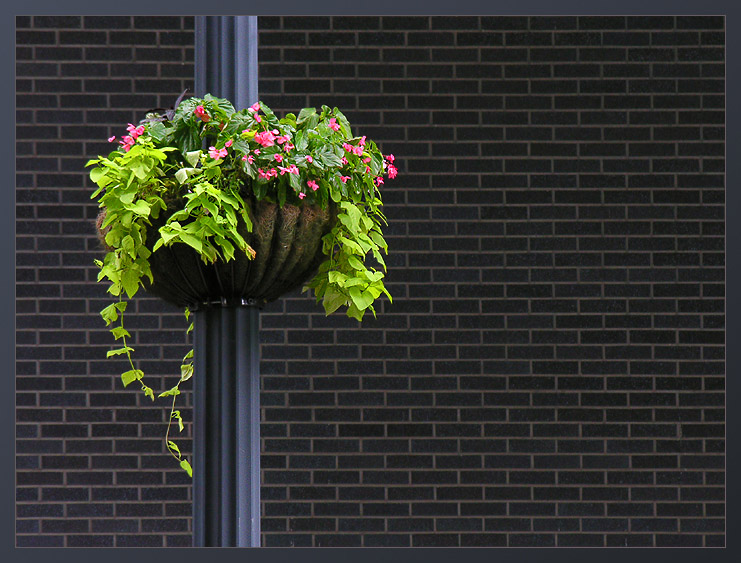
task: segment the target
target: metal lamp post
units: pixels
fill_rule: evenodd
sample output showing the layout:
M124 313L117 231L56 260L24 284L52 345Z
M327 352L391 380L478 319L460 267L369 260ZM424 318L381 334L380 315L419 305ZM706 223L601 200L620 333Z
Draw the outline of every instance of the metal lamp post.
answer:
M260 496L259 311L256 303L250 300L225 300L208 303L195 311L194 377L194 426L193 539L195 547L255 547L260 545ZM238 111L257 101L257 18L253 16L197 16L195 22L195 92L201 97L208 92L231 100Z

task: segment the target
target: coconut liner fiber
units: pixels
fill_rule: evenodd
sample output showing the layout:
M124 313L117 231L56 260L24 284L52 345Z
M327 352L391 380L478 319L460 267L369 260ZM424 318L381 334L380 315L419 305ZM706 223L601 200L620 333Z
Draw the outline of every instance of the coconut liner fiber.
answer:
M322 251L322 237L332 230L337 216L337 207L331 200L329 209L309 205L295 206L287 203L282 207L264 200L257 201L254 195L242 191L242 197L248 205L253 226L252 233L248 232L244 221L239 217L238 232L256 253L253 260L239 249L235 249L234 261L205 264L198 253L188 245L180 243L161 247L148 258L154 282L143 277L143 284L146 291L172 304L194 310L210 304L232 305L251 304L261 305L295 289L312 277L318 267L327 257ZM168 202L168 206L147 229L146 247L152 250L159 230L173 213L183 208L184 200ZM100 229L106 214L104 209L97 217L96 230L101 243L108 251L112 250L104 241L108 228Z

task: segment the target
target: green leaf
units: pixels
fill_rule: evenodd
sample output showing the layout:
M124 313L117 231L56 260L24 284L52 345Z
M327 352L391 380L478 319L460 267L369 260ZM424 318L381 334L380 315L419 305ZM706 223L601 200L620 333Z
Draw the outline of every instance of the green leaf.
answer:
M199 162L200 162L201 150L196 150L194 151L189 151L184 154L186 160L192 167L196 167Z
M204 252L203 251L203 244L201 240L197 237L187 233L183 232L179 234L180 240L185 243L192 247L200 253Z
M130 352L134 351L134 349L130 347L126 346L124 347L108 351L106 357L108 358L119 355L126 354Z
M192 364L185 364L181 365L181 377L180 382L186 381L192 377L193 373L193 369L194 369Z
M121 374L122 379L124 387L128 386L132 382L140 379L144 376L143 371L136 369L132 369Z
M301 125L310 117L316 114L316 108L303 108L300 112L296 121L297 125Z
M126 253L133 258L137 257L136 256L136 252L135 243L131 235L126 235L121 241L121 246Z
M138 272L128 269L123 272L121 280L123 287L127 294L129 298L133 297L136 293L138 289L139 283L140 278Z
M192 478L192 470L191 466L188 461L184 459L180 461L180 467L186 471L188 475Z
M150 211L150 205L146 201L142 200L138 200L132 205L126 207L138 215L143 216L148 216Z
M367 308L371 305L374 300L372 296L365 291L361 293L359 289L355 287L350 288L348 292L351 298L353 303L359 310L363 310Z
M90 172L90 177L93 182L97 184L101 178L105 177L105 172L102 168L98 167L93 169Z
M328 288L324 294L323 305L327 316L336 310L341 306L347 304L347 297L343 294Z
M143 389L145 396L150 397L153 402L155 399L154 393L152 389L148 386L144 386Z
M119 316L118 311L114 303L102 309L100 313L102 318L105 320L107 325L109 325L117 320Z
M350 255L348 258L348 262L350 266L354 268L356 270L364 271L366 269L365 266L362 261L358 259L355 255Z
M183 184L187 181L188 177L188 174L187 169L183 168L181 169L180 169L175 173L175 177L179 184Z
M168 390L163 392L158 395L159 398L171 396L176 396L180 394L180 392L177 385L176 386Z
M175 453L179 456L181 455L179 448L173 441L168 441L167 444L168 449L169 449Z

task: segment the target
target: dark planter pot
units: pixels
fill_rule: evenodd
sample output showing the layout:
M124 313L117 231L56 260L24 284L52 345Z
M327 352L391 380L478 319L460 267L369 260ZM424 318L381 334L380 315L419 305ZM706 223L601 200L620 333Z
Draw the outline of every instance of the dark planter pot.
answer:
M281 208L276 204L265 201L257 201L254 196L242 193L249 206L253 228L250 234L241 219L237 230L256 252L255 259L249 259L241 250L235 250L235 259L228 262L218 261L213 264L205 264L196 251L186 244L178 243L168 247L162 246L149 257L154 283L145 278L144 287L149 293L180 307L187 306L194 310L210 304L226 306L261 305L297 288L310 279L320 264L327 258L322 251L322 237L330 231L336 219L336 206L332 203L328 209L307 205L297 206L286 204ZM148 227L147 246L151 250L157 238L156 233L174 212L182 208L182 201L169 203L168 208ZM99 237L103 242L105 233L100 228L105 216L103 210L95 223Z

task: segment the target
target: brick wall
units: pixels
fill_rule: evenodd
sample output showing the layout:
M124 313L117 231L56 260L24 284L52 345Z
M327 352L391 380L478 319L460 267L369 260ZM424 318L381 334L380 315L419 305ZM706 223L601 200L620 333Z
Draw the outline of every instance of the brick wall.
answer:
M83 168L88 159L110 151L106 138L124 133L127 122L137 122L149 108L169 107L185 87L193 87L193 17L17 17L17 187L16 191L17 277L16 419L17 423L17 546L190 546L190 481L164 452L162 439L168 414L162 403L152 407L133 390L123 390L118 375L121 364L104 359L113 342L96 313L107 303L104 284L97 284L93 259L101 255L91 226L98 207L89 200L91 184ZM129 317L137 342L133 345L156 389L164 390L178 369L178 357L186 353L182 313L151 298L136 299L137 314Z
M264 546L440 546L716 546L724 544L724 21L711 17L260 17L260 97L280 113L323 104L340 106L356 129L396 155L401 175L384 186L390 246L388 286L396 301L360 326L338 314L326 319L311 299L297 293L268 306L262 315ZM91 263L96 245L88 222L95 212L81 168L87 158L106 150L104 139L152 107L169 104L192 79L192 18L18 18L18 443L18 545L188 545L189 485L163 452L164 408L140 408L136 392L120 390L115 364L103 358L111 340L95 314L105 300ZM186 347L180 313L146 298L137 299L138 357L164 389Z

